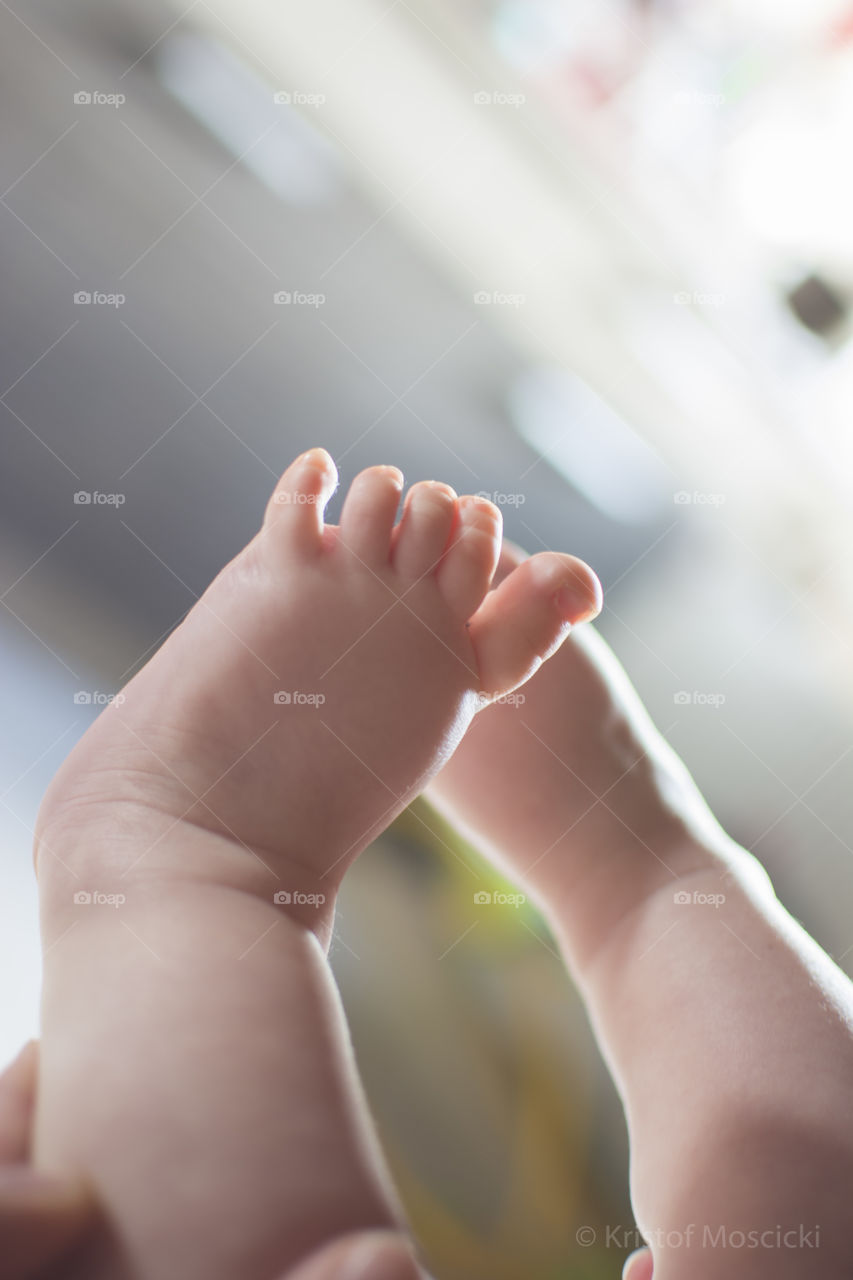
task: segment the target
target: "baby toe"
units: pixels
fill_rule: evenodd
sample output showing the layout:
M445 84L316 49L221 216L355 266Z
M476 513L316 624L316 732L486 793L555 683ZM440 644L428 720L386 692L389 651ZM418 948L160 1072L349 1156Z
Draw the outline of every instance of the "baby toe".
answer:
M464 495L458 502L459 517L451 544L446 551L437 571L437 578L440 589L449 606L460 616L467 620L480 605L488 589L497 566L501 546L502 518L499 509L486 499Z
M435 570L446 548L456 521L457 500L454 490L445 484L428 481L415 484L408 493L402 518L394 539L393 558L394 566L403 578L414 581L431 573Z
M366 564L378 566L389 562L391 537L403 484L403 476L396 467L376 466L361 472L354 480L346 497L340 521L338 543Z

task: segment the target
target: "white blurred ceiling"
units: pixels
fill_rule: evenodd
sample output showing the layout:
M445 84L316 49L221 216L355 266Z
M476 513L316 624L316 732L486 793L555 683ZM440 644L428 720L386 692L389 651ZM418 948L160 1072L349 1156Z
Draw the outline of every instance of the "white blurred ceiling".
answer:
M512 292L530 244L531 191L512 192L520 250L504 276L494 264L514 222L489 224L472 175L454 225L454 189L428 179L435 126L392 98L346 111L346 100L321 122L310 107L246 106L265 141L250 170L219 110L219 137L163 86L163 60L182 35L216 40L266 85L287 51L243 43L269 5L193 4L36 0L0 13L0 97L5 125L0 208L0 533L5 653L0 675L8 716L7 785L30 769L28 790L9 794L19 868L39 787L84 719L66 701L74 687L115 687L253 531L274 478L296 452L316 442L331 448L346 482L362 464L399 463L409 478L440 477L463 489L523 497L506 505L507 532L534 551L545 545L574 550L596 566L609 593L602 624L663 727L698 775L724 819L768 861L786 898L832 951L853 969L853 937L847 916L853 830L847 755L851 729L849 614L833 587L847 562L843 546L807 515L821 489L791 438L762 421L753 437L723 411L750 370L726 383L726 350L709 325L690 322L689 357L672 341L689 392L700 367L720 402L694 392L695 418L640 366L613 325L616 293L653 276L647 255L608 211L581 199L588 163L572 155L572 179L545 177L542 153L530 142L523 171L541 184L538 218L555 188L572 215L554 272L545 240L535 246L545 263L528 309L474 303L477 290ZM417 52L410 74L450 84L458 70L433 33L418 36L420 5L397 14ZM328 66L354 48L376 62L379 33L363 19L370 6L353 4L329 35ZM567 420L552 466L515 428L521 402ZM587 396L550 403L540 367L582 374L623 416L600 419ZM616 520L595 504L596 473L651 493L644 518ZM315 30L320 6L292 34L290 91L311 92L306 32ZM27 700L11 695L37 675L19 672L21 643L46 674L26 735ZM326 294L323 306L273 304L278 290ZM341 62L328 90L358 96L358 76ZM122 307L76 305L78 291L124 294ZM125 94L121 108L73 102L80 91ZM674 492L723 491L724 503L673 504ZM124 495L123 505L74 505L79 490ZM720 707L674 702L682 690L724 694ZM268 168L293 162L293 177L271 182ZM509 164L518 151L492 123ZM424 164L400 171L406 149ZM624 442L647 439L647 460ZM664 270L657 286L671 297L672 277ZM473 270L478 215L483 251ZM299 6L277 8L297 22ZM662 469L649 481L648 457Z

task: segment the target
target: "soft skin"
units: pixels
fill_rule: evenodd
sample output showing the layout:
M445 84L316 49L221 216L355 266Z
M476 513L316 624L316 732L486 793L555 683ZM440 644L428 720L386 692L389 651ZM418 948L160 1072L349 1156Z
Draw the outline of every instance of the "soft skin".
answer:
M523 704L487 707L429 791L432 799L541 904L586 999L597 1033L625 1102L632 1148L632 1192L637 1220L653 1248L655 1280L848 1280L853 1273L849 1212L853 1175L853 985L781 906L759 864L720 830L684 767L655 729L617 661L597 633L584 626L526 686ZM629 1263L630 1280L648 1280L650 1257L643 1253ZM516 572L523 554L507 546L500 572ZM741 1232L758 1243L741 1247Z
M402 1224L357 1084L341 1010L325 959L336 889L345 869L449 758L480 704L521 684L559 644L599 590L591 571L568 555L537 556L489 592L500 549L500 515L491 504L430 482L413 486L395 525L403 478L393 467L373 467L353 480L338 527L324 526L323 508L337 481L329 454L313 449L288 468L269 503L261 532L219 576L178 629L81 740L52 783L39 816L36 848L46 949L41 1086L36 1132L36 1161L50 1169L81 1168L92 1178L109 1225L79 1273L89 1280L262 1280L302 1265L341 1238Z

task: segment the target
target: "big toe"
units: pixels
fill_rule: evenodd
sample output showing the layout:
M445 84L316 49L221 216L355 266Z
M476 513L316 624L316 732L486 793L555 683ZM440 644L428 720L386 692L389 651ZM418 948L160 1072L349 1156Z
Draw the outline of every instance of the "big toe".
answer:
M337 473L334 462L325 449L314 448L296 458L281 478L267 506L264 523L270 529L293 550L306 552L320 548L323 530L323 512L337 484Z
M602 597L601 587L595 574L584 562L568 555L546 552L525 560L509 573L485 599L470 621L470 634L477 653L483 691L490 699L509 692L527 680L544 660L554 653L575 624L590 619L600 612Z

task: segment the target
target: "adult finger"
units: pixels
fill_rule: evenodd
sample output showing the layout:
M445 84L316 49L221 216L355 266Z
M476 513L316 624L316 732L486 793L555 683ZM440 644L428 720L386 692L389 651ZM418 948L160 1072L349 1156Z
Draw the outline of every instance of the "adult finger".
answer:
M653 1272L653 1260L651 1251L645 1247L631 1254L624 1264L622 1280L652 1280Z
M49 1176L24 1165L8 1165L0 1169L0 1280L31 1280L44 1269L69 1253L94 1225L95 1214L93 1202L84 1184L78 1180Z
M415 1261L412 1246L402 1234L392 1231L369 1231L351 1235L330 1244L288 1273L282 1280L428 1280Z
M21 1051L14 1061L0 1075L0 1165L27 1161L29 1153L38 1055L36 1041L31 1041Z

